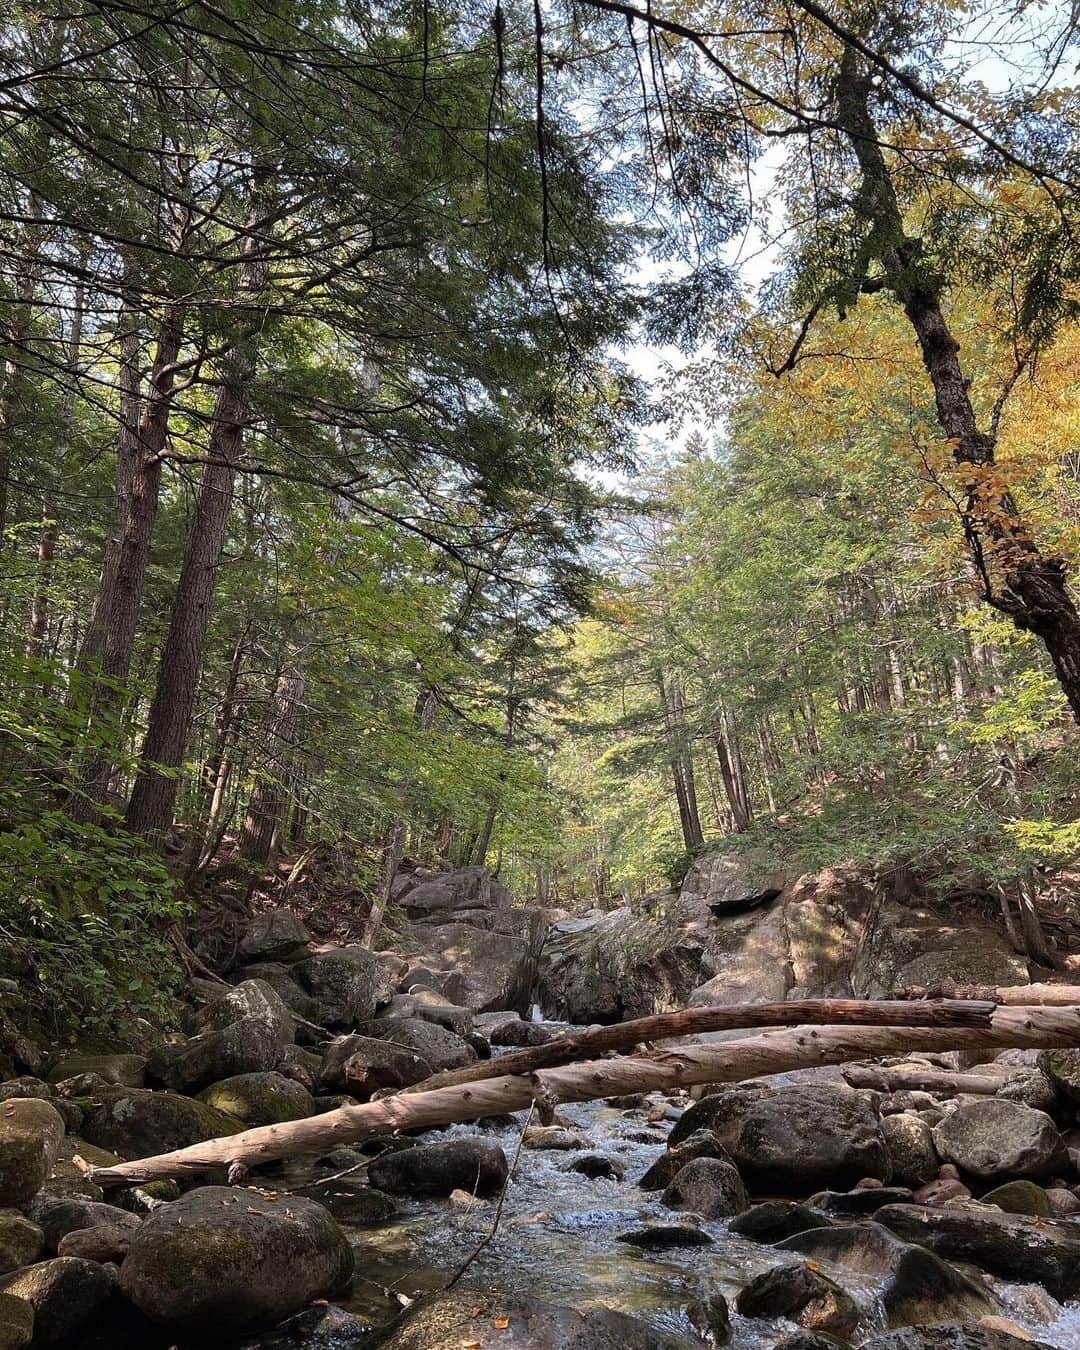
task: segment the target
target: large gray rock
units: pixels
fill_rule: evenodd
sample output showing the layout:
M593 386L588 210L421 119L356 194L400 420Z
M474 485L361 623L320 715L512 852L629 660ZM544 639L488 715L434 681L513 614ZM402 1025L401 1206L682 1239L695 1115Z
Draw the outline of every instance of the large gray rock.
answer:
M214 1083L199 1094L200 1100L240 1120L248 1127L304 1119L316 1113L312 1095L300 1083L275 1072L257 1072L233 1076Z
M148 1216L133 1238L119 1275L121 1291L143 1313L172 1331L218 1337L271 1326L301 1309L313 1299L339 1294L346 1288L353 1272L353 1254L343 1230L324 1207L301 1197L269 1198L259 1191L216 1186L197 1189Z
M474 866L442 873L432 872L404 874L395 879L394 898L409 918L416 922L442 922L456 911L469 910L491 910L509 907L511 894L484 867Z
M0 1350L22 1350L31 1344L34 1326L34 1309L30 1302L13 1294L0 1293Z
M48 1176L58 1156L65 1132L64 1120L54 1106L40 1098L12 1098L0 1104L0 1206L21 1206L38 1191Z
M270 983L261 979L249 978L230 988L223 985L215 986L209 1000L191 1014L186 1023L186 1029L196 1034L224 1030L241 1021L248 1019L262 1020L272 1030L276 1039L286 1045L294 1039L295 1021L287 1005Z
M304 986L317 1003L319 1010L318 1022L323 1026L353 1028L374 1016L378 992L385 979L384 970L373 953L361 947L350 946L318 953L299 963L295 967Z
M790 871L784 868L774 854L758 848L740 848L727 852L706 852L695 859L683 880L681 892L683 898L698 897L717 917L742 912L777 898L791 879Z
M487 1140L476 1138L464 1138L422 1145L383 1155L370 1164L367 1174L370 1184L380 1190L394 1194L428 1196L446 1196L456 1189L483 1196L499 1191L508 1177L508 1162L501 1147Z
M641 1178L638 1184L641 1189L647 1191L662 1190L672 1183L680 1170L695 1159L708 1158L730 1162L730 1158L711 1129L699 1129L684 1137L675 1145L666 1149Z
M391 1019L412 1018L428 1021L446 1028L463 1037L468 1035L474 1028L474 1014L472 1009L454 1004L435 990L418 988L407 994L396 994L382 1011L382 1017Z
M441 993L453 1003L475 1012L513 1010L521 1014L527 1013L536 979L537 960L543 937L543 929L536 910L506 910L503 923L446 923L422 929L426 965L439 973Z
M385 1350L459 1350L466 1345L472 1350L688 1350L700 1342L655 1328L625 1314L601 1307L580 1310L523 1298L500 1291L479 1291L470 1289L438 1294L412 1308L378 1343Z
M275 908L254 916L246 928L240 941L239 954L243 962L275 962L301 960L308 955L308 945L311 941L310 934L298 916L285 908Z
M37 1259L46 1243L43 1230L18 1210L6 1208L0 1210L0 1275L4 1275L22 1266L28 1265Z
M975 922L965 923L943 922L941 914L926 908L887 905L882 907L860 951L854 978L855 991L859 996L873 998L887 997L897 988L943 985L1007 985L1027 983L1029 978L1027 963L1013 952L1002 932L996 926Z
M463 1067L476 1061L476 1051L468 1041L443 1027L416 1019L377 1019L366 1024L363 1029L368 1035L401 1047L418 1057L425 1070L424 1077L441 1071Z
M42 1231L45 1248L54 1253L65 1235L76 1230L118 1223L134 1228L138 1222L137 1217L112 1205L77 1196L65 1196L51 1195L43 1191L28 1206L28 1215Z
M1069 1164L1065 1145L1052 1119L1041 1111L1002 1098L987 1098L959 1106L933 1129L933 1137L938 1154L971 1175L984 1179L1005 1178L1045 1178L1065 1170Z
M271 962L259 962L244 967L241 973L245 982L251 980L260 982L273 990L295 1018L317 1025L320 1012L319 1004L301 985L295 976L293 967ZM297 1039L302 1039L312 1033L298 1022L296 1028Z
M415 1050L384 1039L358 1035L350 1035L337 1038L327 1046L320 1069L320 1081L325 1087L335 1091L345 1091L357 1097L366 1098L382 1088L401 1088L421 1081L430 1075L428 1061Z
M1056 1299L1075 1298L1080 1291L1080 1227L1065 1221L1037 1219L1011 1214L990 1206L956 1204L939 1209L914 1205L887 1206L877 1212L874 1219L906 1241L926 1247L948 1260L971 1262L990 1273L1012 1281L1041 1283Z
M177 1149L210 1139L237 1133L245 1128L243 1122L203 1102L169 1092L115 1087L97 1093L97 1105L88 1110L83 1127L83 1137L90 1143L128 1160L134 1160Z
M83 1053L62 1057L49 1071L49 1082L56 1084L85 1073L98 1074L106 1083L140 1088L144 1085L147 1063L146 1056L126 1053L103 1054Z
M1043 1051L1039 1057L1039 1066L1066 1100L1074 1105L1080 1105L1080 1050L1062 1048Z
M82 1328L108 1299L112 1291L111 1279L100 1264L75 1258L63 1257L28 1266L8 1277L3 1285L3 1292L24 1300L33 1307L33 1346L46 1350L67 1340Z
M747 1208L747 1196L737 1169L729 1162L712 1158L701 1157L687 1162L680 1169L662 1194L661 1202L670 1209L696 1213L707 1219L735 1216Z
M803 1327L840 1336L850 1336L859 1322L859 1309L851 1295L824 1273L807 1263L775 1267L752 1279L740 1292L736 1300L736 1309L749 1318L784 1317Z
M896 1183L913 1187L925 1185L937 1177L939 1164L930 1126L915 1113L902 1112L882 1117L880 1127L892 1168L892 1180Z
M235 1075L268 1072L280 1062L288 1042L278 1034L273 1025L262 1017L248 1016L219 1030L211 1030L192 1037L183 1044L162 1046L151 1056L148 1071L153 1080L176 1092L188 1094Z

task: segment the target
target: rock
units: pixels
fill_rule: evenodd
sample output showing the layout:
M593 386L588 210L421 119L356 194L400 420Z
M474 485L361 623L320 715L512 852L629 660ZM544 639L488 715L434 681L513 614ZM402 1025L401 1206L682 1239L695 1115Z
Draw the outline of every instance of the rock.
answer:
M1051 1214L1056 1217L1071 1217L1080 1213L1080 1199L1073 1192L1061 1187L1052 1187L1045 1192L1050 1206Z
M169 1092L115 1087L100 1093L100 1105L88 1111L83 1131L88 1142L114 1153L127 1160L135 1160L185 1147L205 1140L238 1133L244 1128L243 1122L205 1103Z
M36 1098L12 1098L0 1104L0 1206L19 1206L31 1198L40 1188L56 1162L65 1132L64 1119L49 1102Z
M30 1345L33 1336L34 1322L34 1309L32 1304L25 1299L12 1294L0 1293L0 1350L21 1350Z
M111 1205L77 1196L53 1196L42 1192L30 1203L28 1215L42 1231L46 1248L51 1252L55 1252L64 1236L70 1232L96 1226L120 1223L134 1228L140 1220L134 1215Z
M885 1277L880 1294L890 1328L944 1319L973 1318L997 1311L997 1302L986 1289L927 1249L901 1240L883 1226L872 1222L819 1229L793 1236L777 1244L781 1248L858 1273Z
M368 1177L371 1185L394 1194L444 1196L459 1188L475 1194L488 1195L500 1190L507 1179L509 1168L502 1147L476 1137L422 1145L378 1158L369 1166Z
M662 1190L671 1184L680 1169L694 1159L707 1158L730 1161L729 1156L712 1131L707 1129L701 1129L693 1132L674 1147L669 1147L649 1168L637 1184L645 1191Z
M911 1203L913 1196L909 1188L879 1185L874 1187L863 1187L844 1192L824 1191L810 1198L810 1203L828 1215L836 1217L855 1217L871 1215L886 1204Z
M397 1213L397 1208L387 1195L352 1177L338 1178L328 1185L315 1184L288 1192L303 1196L324 1206L339 1223L351 1226L384 1223Z
M1029 980L1027 963L1012 951L998 926L987 923L942 921L942 915L905 905L885 905L878 911L853 973L856 995L868 998L887 998L898 988L944 984L950 982L959 985L1003 985L1026 984Z
M783 1316L808 1329L825 1331L839 1336L848 1336L854 1331L859 1319L858 1307L848 1293L826 1275L804 1263L777 1267L758 1276L741 1290L736 1300L736 1309L745 1316L754 1318Z
M474 1017L473 1010L452 1003L434 990L420 989L408 994L396 994L382 1011L383 1018L400 1019L416 1019L429 1022L447 1029L464 1038L472 1033Z
M850 1089L801 1086L781 1090L752 1102L743 1113L730 1152L751 1193L778 1194L802 1194L826 1188L846 1189L868 1175L888 1182L890 1175L890 1163L875 1113L864 1095Z
M995 1205L1006 1212L1039 1217L1051 1217L1053 1212L1047 1192L1041 1187L1030 1181L1019 1179L999 1186L981 1196L982 1204Z
M1053 1081L1039 1069L1021 1068L998 1090L995 1097L1016 1102L1053 1115L1058 1105L1058 1095Z
M688 1162L680 1168L674 1179L662 1194L661 1201L668 1208L696 1213L707 1219L735 1216L747 1208L747 1196L737 1169L729 1162L711 1158L698 1158Z
M429 1075L427 1062L416 1051L387 1040L366 1036L353 1035L336 1038L326 1049L319 1073L321 1083L327 1087L348 1090L360 1096L369 1096L380 1089L405 1087L419 1082Z
M315 1299L340 1293L347 1287L353 1271L353 1254L343 1230L324 1207L302 1197L269 1198L256 1190L211 1186L190 1191L174 1204L160 1208L143 1221L133 1238L120 1272L120 1290L141 1312L170 1330L218 1337L274 1325Z
M619 1235L616 1240L647 1250L654 1250L711 1245L713 1240L708 1234L698 1227L687 1223L666 1225L657 1224L645 1226Z
M904 1112L885 1116L881 1119L880 1129L891 1164L892 1180L898 1184L913 1187L924 1185L937 1177L938 1161L931 1128L914 1113Z
M96 1073L108 1084L142 1088L145 1082L147 1059L144 1055L122 1053L110 1054L93 1054L87 1053L67 1056L59 1060L49 1072L49 1082L58 1083L85 1073Z
M318 953L297 964L295 968L308 993L316 1000L319 1010L318 1022L323 1026L353 1028L375 1016L378 990L385 974L376 957L364 948L351 946Z
M971 1198L971 1191L958 1180L947 1177L942 1177L914 1191L912 1199L917 1204L934 1207L942 1206L954 1200L965 1200Z
M530 1126L525 1130L522 1141L525 1148L540 1150L569 1151L588 1148L591 1144L587 1137L565 1128L554 1126Z
M308 1118L315 1113L314 1098L301 1084L274 1072L239 1074L213 1084L199 1093L199 1100L240 1120L248 1127Z
M1059 1048L1042 1051L1038 1057L1039 1068L1051 1081L1061 1096L1074 1105L1080 1105L1080 1049Z
M734 1145L742 1120L753 1104L772 1095L772 1089L760 1084L749 1084L709 1092L685 1110L668 1136L669 1149L680 1146L699 1130L709 1131L725 1150Z
M69 1257L62 1257L29 1266L6 1278L2 1291L24 1300L33 1307L33 1346L45 1348L58 1345L72 1336L91 1319L112 1294L112 1282L102 1266L96 1263Z
M977 1100L960 1106L937 1125L933 1132L935 1146L942 1157L954 1163L965 1172L983 1179L1002 1177L1046 1178L1066 1168L1067 1158L1064 1143L1052 1119L1046 1113L996 1097Z
M57 1248L57 1256L78 1258L103 1264L110 1263L120 1264L126 1255L137 1226L124 1223L113 1223L72 1230L61 1239Z
M432 1296L409 1311L380 1342L384 1350L494 1350L688 1350L696 1343L670 1332L662 1332L630 1316L604 1307L585 1309L562 1307L494 1291L456 1290Z
M876 1221L906 1240L928 1248L947 1260L968 1261L1004 1279L1040 1283L1057 1299L1076 1297L1080 1289L1080 1228L1066 1221L1039 1219L1009 1214L994 1207L956 1204L947 1208L923 1208L919 1206L888 1206L877 1212Z
M687 1316L692 1325L713 1345L721 1344L729 1339L731 1332L730 1312L725 1297L718 1291L712 1291L687 1306Z
M906 1328L875 1337L863 1343L861 1350L1053 1350L1046 1343L1034 1341L990 1326L968 1326L952 1323Z
M446 1070L459 1068L477 1061L477 1054L473 1047L461 1037L443 1027L417 1019L379 1019L366 1023L363 1029L366 1034L406 1049L419 1057L426 1076Z
M16 1209L0 1209L0 1277L22 1266L29 1265L37 1259L45 1246L45 1236L42 1229Z
M505 923L496 928L485 919L482 926L456 922L422 930L428 962L441 970L441 992L455 1003L479 1012L495 1010L512 1010L520 1014L528 1013L536 980L537 960L543 943L544 927L536 910L507 910Z
M242 972L244 981L256 980L270 987L294 1017L318 1025L320 1010L319 1004L301 985L293 973L294 968L279 963L261 962L246 966ZM310 1029L297 1024L296 1033L298 1039L309 1040L313 1034Z
M39 1078L26 1075L0 1083L0 1102L15 1098L39 1099L48 1101L54 1098L56 1094L54 1088Z
M489 1038L491 1045L502 1047L526 1047L546 1044L554 1038L553 1033L543 1025L535 1022L523 1020L519 1018L502 1024L493 1030Z
M828 1221L804 1205L789 1201L773 1200L755 1205L733 1219L729 1227L730 1232L764 1243L776 1243L792 1235L819 1228L829 1228Z
M851 1350L850 1342L819 1331L799 1330L776 1343L774 1350Z
M298 916L284 908L275 908L254 916L243 933L239 947L240 958L245 962L288 962L302 959L309 955L310 934Z
M147 1072L153 1080L176 1092L193 1093L218 1081L236 1075L270 1071L280 1062L286 1043L269 1022L260 1017L244 1017L221 1030L211 1030L195 1036L183 1044L162 1047L151 1056Z
M491 873L483 866L472 866L445 872L424 871L399 875L394 881L394 898L409 917L418 922L440 921L446 913L459 910L492 910L510 906L510 892L492 877Z
M602 1179L620 1181L624 1179L625 1172L622 1166L604 1155L593 1153L588 1153L570 1162L565 1170L569 1172L579 1173L591 1179Z
M681 894L683 900L698 895L716 917L743 912L776 899L791 879L791 875L775 856L762 849L737 848L727 852L706 852L695 859L683 880Z
M273 1030L274 1037L283 1047L294 1040L295 1020L283 999L267 981L249 978L231 988L223 985L214 985L212 997L188 1018L185 1029L195 1034L225 1030L236 1023L249 1019L260 1020Z

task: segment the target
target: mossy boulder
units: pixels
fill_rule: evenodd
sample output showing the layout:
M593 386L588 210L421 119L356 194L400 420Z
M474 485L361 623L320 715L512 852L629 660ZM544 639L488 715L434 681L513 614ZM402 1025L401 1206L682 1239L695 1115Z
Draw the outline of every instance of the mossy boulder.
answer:
M33 1306L33 1344L36 1350L59 1345L73 1337L108 1300L112 1292L110 1276L100 1264L76 1258L66 1257L46 1261L20 1269L5 1281L3 1291L27 1302Z
M162 1046L151 1056L148 1071L153 1080L176 1092L193 1093L213 1083L235 1075L270 1071L279 1063L288 1041L273 1022L260 1016L249 1016L220 1029L210 1030L194 1036L184 1044Z
M459 1188L476 1195L489 1195L499 1190L506 1181L509 1169L505 1154L499 1145L479 1138L464 1138L417 1146L377 1158L368 1168L369 1182L378 1189L395 1194L418 1196L444 1196Z
M0 1104L0 1206L20 1206L30 1199L42 1186L58 1156L65 1132L64 1119L50 1103L38 1098L12 1098Z
M0 1210L0 1276L36 1261L44 1246L45 1236L41 1228L19 1211L11 1208Z
M353 1270L353 1254L343 1230L324 1207L299 1196L269 1197L255 1190L215 1186L196 1189L150 1215L135 1233L121 1268L120 1290L141 1312L172 1331L221 1337L274 1325L315 1299L341 1293L348 1286Z
M1050 1200L1045 1189L1029 1180L1018 1179L997 1187L982 1196L982 1203L995 1205L1006 1212L1037 1217L1049 1218L1054 1215Z
M383 974L376 957L371 952L359 947L352 946L319 953L293 966L307 991L316 1001L319 1009L318 1021L322 1026L353 1029L360 1023L372 1018L376 1008L378 987L382 984Z
M275 908L256 915L249 923L240 941L239 954L243 962L288 962L309 957L311 937L302 920L288 909Z
M206 1103L170 1092L116 1087L102 1092L97 1104L87 1112L83 1133L86 1140L127 1160L134 1160L177 1149L209 1139L237 1134L246 1127L239 1119Z
M988 1098L961 1105L934 1127L933 1136L938 1153L963 1171L984 1180L999 1178L1045 1178L1064 1171L1069 1164L1065 1144L1052 1118L1043 1112L1018 1103L999 1098Z
M1039 1057L1039 1068L1053 1083L1060 1094L1067 1100L1075 1105L1080 1103L1080 1049L1061 1048L1043 1051Z
M718 1159L702 1157L689 1161L680 1169L672 1182L662 1193L661 1202L670 1209L695 1213L707 1219L734 1216L744 1211L748 1204L746 1192L738 1172L732 1163Z
M147 1064L146 1056L125 1053L109 1054L82 1053L64 1057L53 1066L49 1073L49 1082L57 1084L85 1073L98 1074L106 1083L132 1087L144 1087Z
M314 1098L301 1084L276 1072L239 1074L215 1083L201 1092L198 1099L241 1120L248 1127L304 1119L316 1113Z

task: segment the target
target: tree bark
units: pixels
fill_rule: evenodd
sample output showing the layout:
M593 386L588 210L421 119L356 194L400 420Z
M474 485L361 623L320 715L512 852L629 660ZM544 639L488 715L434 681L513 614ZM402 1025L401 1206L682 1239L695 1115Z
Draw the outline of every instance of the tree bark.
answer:
M889 1093L912 1090L952 1094L993 1095L1015 1075L1003 1072L982 1074L949 1072L944 1070L901 1069L860 1066L851 1066L841 1071L849 1086Z
M539 1094L546 1101L569 1103L653 1090L672 1091L698 1084L737 1081L805 1068L912 1051L979 1050L997 1047L1054 1047L1075 1045L1080 1037L1080 1008L997 1008L988 1027L802 1027L726 1043L694 1043L642 1056L588 1061L545 1071L540 1076L509 1076L345 1107L308 1119L261 1127L161 1155L88 1172L96 1183L107 1188L196 1175L217 1168L227 1168L230 1179L239 1179L251 1167L299 1155L321 1155L334 1147L401 1130L422 1130L528 1108Z
M256 772L256 783L246 810L241 830L238 852L241 859L259 865L266 865L271 857L273 837L283 814L286 799L284 780L292 758L300 707L304 696L305 678L298 665L286 666L276 682L272 715Z
M960 515L969 562L986 603L1008 616L1019 629L1030 632L1042 640L1075 718L1080 722L1080 615L1069 591L1064 559L1041 552L1008 489L994 479L996 434L980 428L959 356L960 345L950 329L943 308L944 282L924 260L921 242L906 235L903 216L870 109L872 82L850 45L844 51L837 88L837 119L853 148L862 178L856 209L871 222L870 235L884 273L883 284L898 300L917 338L923 363L933 386L938 420L952 447L953 461L962 469L965 500ZM876 284L866 278L864 289Z

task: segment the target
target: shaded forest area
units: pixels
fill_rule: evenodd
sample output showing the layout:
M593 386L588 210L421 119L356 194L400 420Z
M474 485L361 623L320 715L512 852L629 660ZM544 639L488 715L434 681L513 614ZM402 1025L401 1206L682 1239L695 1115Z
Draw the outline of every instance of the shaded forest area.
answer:
M99 1030L159 1016L225 909L294 891L371 946L393 937L392 881L404 858L491 866L517 896L568 907L645 900L720 835L760 837L806 868L851 858L931 878L942 894L982 898L1038 961L1075 922L1060 892L1080 848L1075 720L1080 714L1080 625L1071 578L1078 543L1077 140L1074 27L1066 14L944 6L690 5L675 20L623 3L362 6L310 3L5 8L0 76L0 924L5 975L31 976L40 1012ZM740 266L750 256L766 279L752 288Z

